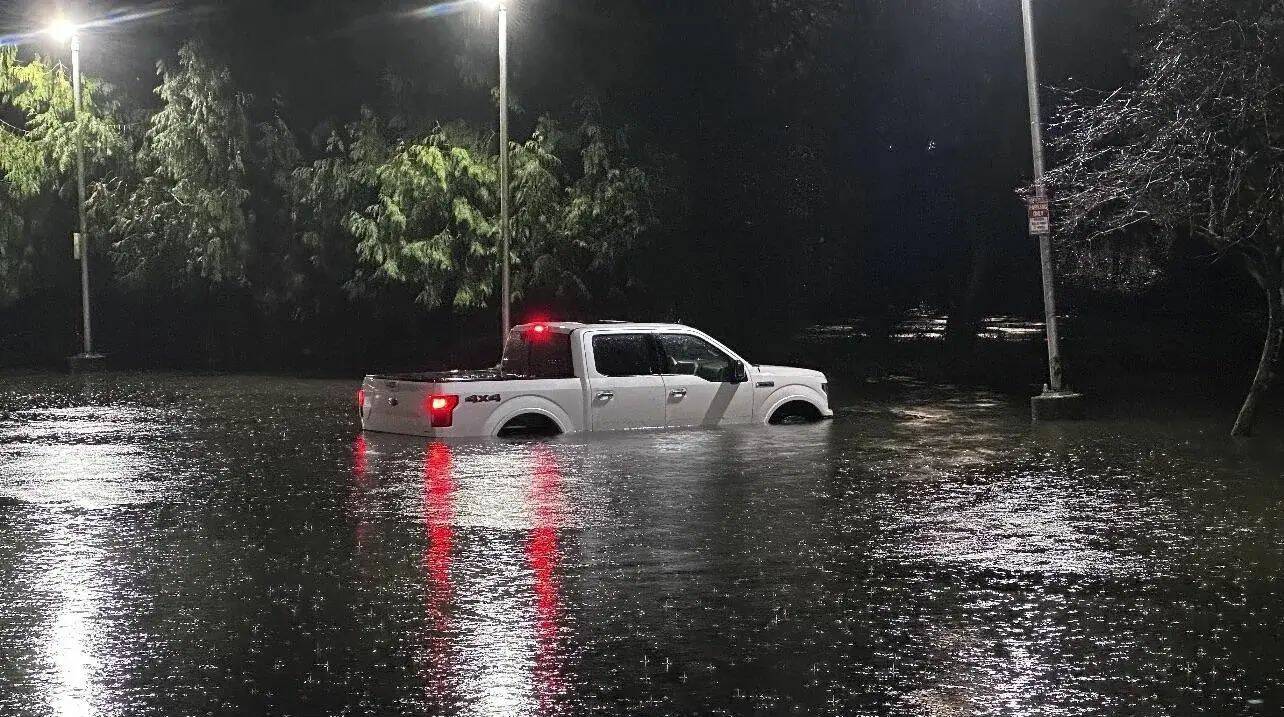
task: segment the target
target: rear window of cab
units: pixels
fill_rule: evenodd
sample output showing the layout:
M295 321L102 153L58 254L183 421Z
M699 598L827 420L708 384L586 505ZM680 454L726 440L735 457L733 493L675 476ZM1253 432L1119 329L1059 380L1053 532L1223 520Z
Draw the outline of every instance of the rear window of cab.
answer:
M506 342L501 361L501 372L507 376L536 379L575 378L572 362L570 334L548 330L541 332L535 332L529 329L512 329Z

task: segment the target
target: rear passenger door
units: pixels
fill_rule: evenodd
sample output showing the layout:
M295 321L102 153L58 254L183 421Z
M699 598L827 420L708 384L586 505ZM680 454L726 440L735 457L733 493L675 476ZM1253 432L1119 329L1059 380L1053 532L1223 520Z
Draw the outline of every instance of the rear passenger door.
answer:
M665 384L658 372L658 363L653 339L649 333L622 333L609 332L590 334L588 357L589 394L587 398L589 409L589 423L593 430L598 431L664 427L666 418L665 407Z

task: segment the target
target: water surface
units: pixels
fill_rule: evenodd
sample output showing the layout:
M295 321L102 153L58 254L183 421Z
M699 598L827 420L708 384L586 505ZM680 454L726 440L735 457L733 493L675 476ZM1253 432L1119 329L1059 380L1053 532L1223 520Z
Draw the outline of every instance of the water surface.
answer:
M851 387L837 397L838 419L814 426L574 437L545 441L444 443L356 432L352 382L228 376L110 375L83 379L26 373L0 379L0 715L771 714L787 713L896 715L1279 714L1284 697L1284 585L1284 447L1270 438L1245 444L1223 438L1226 415L1118 410L1096 423L1031 429L1022 398L904 382Z

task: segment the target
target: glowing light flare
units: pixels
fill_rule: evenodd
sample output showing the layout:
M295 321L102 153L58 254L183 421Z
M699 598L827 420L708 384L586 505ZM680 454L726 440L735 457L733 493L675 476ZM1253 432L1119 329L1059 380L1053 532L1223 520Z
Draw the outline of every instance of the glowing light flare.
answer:
M169 12L169 7L156 7L149 9L134 11L116 11L92 20L76 23L60 18L46 27L9 35L0 35L0 44L17 45L40 41L44 38L49 38L64 44L79 32L92 29L110 27L160 15Z
M536 320L538 321L528 322L528 327L524 332L524 337L528 342L545 340L553 333L548 325L542 320Z
M45 33L59 43L64 44L70 42L79 30L78 25L64 18L57 18L45 31Z
M500 3L495 0L456 0L448 2L438 3L414 10L407 14L411 16L434 18L462 12L472 8L479 4L492 9L498 9Z
M97 18L78 23L66 17L58 17L42 32L62 44L69 42L80 32L88 29L105 28L132 22L157 16L169 12L169 7L157 7L149 9L132 11L115 11Z

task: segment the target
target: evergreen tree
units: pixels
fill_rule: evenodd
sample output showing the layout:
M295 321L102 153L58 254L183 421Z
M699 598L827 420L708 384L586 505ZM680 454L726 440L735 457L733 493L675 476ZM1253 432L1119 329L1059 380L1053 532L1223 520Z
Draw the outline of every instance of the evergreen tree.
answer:
M50 264L70 253L71 241L53 241L60 236L71 237L76 197L74 186L76 146L83 140L90 172L111 160L122 148L121 135L108 107L99 101L100 83L94 78L82 77L82 111L77 122L74 118L73 88L67 70L62 65L40 56L22 62L15 47L0 46L0 304L14 301L46 282L53 270ZM61 214L54 210L60 201L72 210ZM67 226L54 226L58 218L67 218Z
M199 46L190 42L179 49L177 65L158 62L160 110L152 116L137 152L133 171L116 183L113 201L105 202L101 214L112 219L110 230L114 238L114 258L124 280L135 285L177 286L244 282L251 220L244 205L249 195L246 166L251 151L247 110L249 98L235 89L228 69L213 62Z
M425 139L401 142L389 156L369 173L377 194L371 205L349 214L344 223L358 241L356 249L360 267L354 281L362 289L376 289L381 285L407 284L414 289L416 302L426 307L474 308L484 305L493 293L496 255L496 162L483 151L475 137L465 134L453 137L440 127Z

